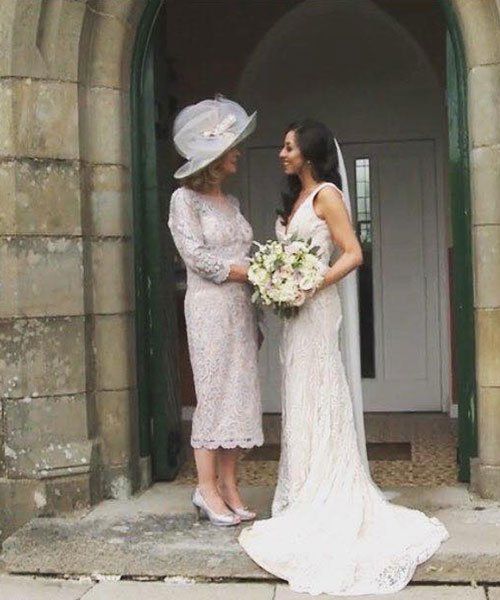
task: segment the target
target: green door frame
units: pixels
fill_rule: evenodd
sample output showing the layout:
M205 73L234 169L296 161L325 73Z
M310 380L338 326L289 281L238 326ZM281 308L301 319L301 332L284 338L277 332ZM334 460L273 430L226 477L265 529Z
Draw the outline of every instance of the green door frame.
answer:
M146 177L141 141L143 137L141 113L141 108L148 51L151 43L154 27L164 0L148 0L137 31L132 63L130 95L131 109L133 207L134 225L135 287L135 301L136 352L137 368L139 435L140 456L145 457L151 454L149 387L146 363L148 341L146 336L148 316L148 303L146 287L146 275L143 262L144 250L143 212L140 206Z
M469 168L469 143L467 117L467 72L465 48L458 20L450 0L438 0L446 20L450 42L449 46L450 70L448 78L448 107L450 123L449 155L450 159L450 185L452 208L453 254L453 307L455 330L454 337L455 359L459 409L459 477L461 481L470 481L470 458L477 455L477 439L475 361L474 320L472 262L470 173ZM146 248L143 212L140 205L147 175L141 144L144 134L141 114L147 58L157 17L165 0L147 0L137 33L132 65L131 89L132 149L132 160L134 215L137 369L139 400L139 426L140 454L144 457L156 453L166 452L168 448L156 448L151 446L162 445L161 436L151 434L151 417L155 407L151 407L149 401L151 387L155 385L146 369L147 357L155 352L158 339L147 335L147 324L153 308L147 292L147 274L144 269Z
M165 202L168 192L164 184L166 178L157 165L167 168L163 160L164 142L159 136L164 124L165 106L158 102L158 72L157 21L165 0L149 0L144 10L138 29L133 57L130 95L132 127L132 171L134 212L134 244L136 311L136 348L139 421L139 445L141 457L151 457L153 479L170 480L176 476L183 457L181 452L182 440L177 359L177 331L173 266L170 261L171 249L165 222Z
M453 246L453 277L452 306L454 325L454 358L456 385L458 396L459 437L458 452L459 477L460 481L470 481L470 458L477 456L477 426L474 317L472 253L471 200L469 151L468 110L467 86L468 78L465 47L457 16L450 0L439 0L447 25L448 32L447 47L447 86L449 137L449 176L451 203Z

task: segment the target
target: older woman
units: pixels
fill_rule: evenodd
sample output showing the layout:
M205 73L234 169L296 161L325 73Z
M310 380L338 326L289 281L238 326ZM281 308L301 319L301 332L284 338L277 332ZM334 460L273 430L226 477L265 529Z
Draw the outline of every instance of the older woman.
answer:
M253 237L251 227L240 212L238 199L224 192L222 186L228 177L236 172L240 153L236 146L255 129L256 115L249 117L241 106L221 97L184 108L174 123L174 141L177 151L188 160L174 175L182 184L171 197L169 225L175 244L187 267L187 286L185 309L189 349L198 404L194 413L191 441L194 450L199 482L192 499L199 513L209 518L214 525L230 526L256 517L244 506L237 487L236 468L239 449L263 444L261 409L257 364L258 338L255 315L247 282L247 257Z

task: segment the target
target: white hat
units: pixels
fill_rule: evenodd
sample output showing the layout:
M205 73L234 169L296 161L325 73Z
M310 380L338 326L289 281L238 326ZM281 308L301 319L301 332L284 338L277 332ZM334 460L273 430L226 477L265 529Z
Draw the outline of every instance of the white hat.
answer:
M256 126L256 111L249 117L245 110L238 104L221 96L216 96L215 100L205 100L187 107L181 111L175 120L173 130L174 143L177 150L187 161L175 172L174 177L180 179L190 176L207 166L240 142L254 131Z

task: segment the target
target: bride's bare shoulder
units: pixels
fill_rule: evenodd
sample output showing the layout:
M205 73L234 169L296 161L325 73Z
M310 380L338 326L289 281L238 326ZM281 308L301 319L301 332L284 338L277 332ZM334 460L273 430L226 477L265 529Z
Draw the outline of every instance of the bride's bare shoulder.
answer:
M344 208L343 196L341 190L333 184L329 185L326 185L319 191L314 200L314 206L316 213L320 218L324 218L327 213L334 211L343 210Z

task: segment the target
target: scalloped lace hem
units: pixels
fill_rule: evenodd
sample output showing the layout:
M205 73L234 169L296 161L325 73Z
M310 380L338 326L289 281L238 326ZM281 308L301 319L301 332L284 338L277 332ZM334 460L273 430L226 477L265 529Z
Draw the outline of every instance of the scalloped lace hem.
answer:
M191 439L191 446L196 449L201 448L210 449L212 450L220 448L227 449L241 448L248 449L258 446L262 446L264 443L263 437L253 438L240 440L236 439L232 440L219 441L215 440L195 440Z

